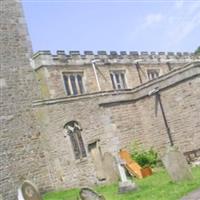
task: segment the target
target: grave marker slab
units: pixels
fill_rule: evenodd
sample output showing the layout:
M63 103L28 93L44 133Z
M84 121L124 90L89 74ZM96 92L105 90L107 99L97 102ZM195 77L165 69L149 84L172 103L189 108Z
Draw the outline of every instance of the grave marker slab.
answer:
M80 195L80 199L83 200L105 200L105 198L101 195L97 193L90 188L82 188L79 194Z
M123 160L121 160L118 156L118 168L120 176L121 181L119 183L119 193L125 193L131 191L135 191L137 188L136 184L130 180L128 180L125 172L124 165L125 164Z
M181 152L175 147L170 147L167 151L162 160L165 167L168 173L173 181L179 181L188 180L192 179L192 176L190 168L185 158Z
M18 200L42 200L42 198L39 191L35 185L31 182L27 180L25 180L22 184L18 190Z
M119 177L118 169L117 166L117 162L114 156L110 153L106 152L105 154L104 152L103 161L104 171L106 175L106 178L107 182L112 183L118 181Z

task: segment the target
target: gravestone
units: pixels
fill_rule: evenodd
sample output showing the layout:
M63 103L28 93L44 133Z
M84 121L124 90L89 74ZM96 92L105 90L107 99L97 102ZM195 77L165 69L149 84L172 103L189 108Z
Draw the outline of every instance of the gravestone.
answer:
M162 160L165 167L172 180L176 182L179 181L188 180L192 179L192 176L190 168L185 158L181 152L175 147L170 147L167 151Z
M106 179L108 183L112 183L118 181L119 177L119 173L117 167L117 162L114 156L113 157L111 153L105 152L107 153L104 153L103 159L103 163L104 171L106 175Z
M80 199L83 200L105 200L105 198L101 195L97 193L90 188L82 188L80 191L79 196L80 194Z
M29 181L27 180L25 180L22 184L18 190L18 200L42 200L42 198L39 191L35 185Z
M99 181L103 181L107 178L106 177L104 170L103 164L103 160L100 147L99 145L99 141L96 141L88 145L88 148L90 152L95 168L97 178Z
M120 176L121 181L119 183L119 193L124 193L132 191L135 191L137 188L136 184L130 180L128 180L126 175L124 167L125 163L125 162L118 157L118 168Z
M200 200L200 190L198 189L196 190L191 192L179 200Z

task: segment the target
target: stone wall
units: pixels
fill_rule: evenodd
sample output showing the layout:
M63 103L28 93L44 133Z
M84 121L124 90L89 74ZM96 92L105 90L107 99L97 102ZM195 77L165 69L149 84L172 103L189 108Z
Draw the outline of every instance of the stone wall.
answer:
M35 112L37 117L40 121L42 127L43 139L45 142L45 151L47 155L49 165L55 189L69 188L74 187L98 184L102 183L96 178L96 170L90 153L88 149L89 144L99 140L102 155L106 152L116 153L116 139L113 134L113 128L110 122L110 117L106 115L105 110L99 108L98 102L103 98L99 97L87 97L77 100L75 99L67 102L59 103L43 106L39 105L35 107ZM82 131L81 132L87 153L87 157L85 158L76 160L74 154L71 141L64 127L65 123L76 120L80 124Z
M0 105L0 122L1 126L0 139L0 192L5 200L13 200L17 198L17 190L22 180L27 178L31 180L41 187L42 190L50 188L48 177L48 172L45 160L42 155L40 135L36 121L32 111L32 100L39 98L38 89L35 79L33 70L31 68L29 60L31 55L31 44L29 40L21 6L19 2L15 0L0 0L0 65L1 69L0 80L0 88L1 92Z
M52 179L57 189L69 187L97 184L102 183L97 178L94 163L87 146L95 141L99 141L102 154L109 151L112 155L116 155L120 148L129 148L132 142L137 141L141 143L146 148L154 147L160 153L164 152L169 143L169 141L161 113L160 108L158 108L158 113L155 117L155 96L149 96L149 91L159 86L162 101L165 111L167 120L172 133L172 138L176 146L183 152L195 149L199 147L200 143L199 133L200 129L199 117L200 107L198 103L200 96L198 90L200 83L200 67L198 63L191 65L172 71L164 76L127 91L112 91L76 96L35 101L34 104L35 113L42 125L43 140L45 141L45 151L49 161L48 165L51 170ZM81 160L76 160L74 156L71 142L64 128L65 123L73 120L78 121L81 126L84 143L87 150L87 157Z
M97 82L96 81L95 77L94 72L91 65L77 66L78 65L72 66L53 66L55 65L48 67L43 67L39 69L36 71L38 79L40 82L40 87L42 92L43 98L44 99L56 98L63 97L67 96L65 89L65 87L63 77L63 73L78 72L84 73L83 74L83 81L85 90L85 94L98 92ZM99 81L101 88L102 92L103 91L113 90L113 88L110 76L110 71L116 70L120 70L125 71L126 77L126 83L128 88L132 88L140 84L139 81L136 69L133 66L129 65L120 65L116 64L111 66L105 65L97 68L99 69L97 72Z
M200 85L200 78L199 73L200 67L198 66L196 71L191 71L184 74L178 74L172 78L168 79L169 86L163 87L162 86L166 80L154 86L162 88L160 91L161 99L169 127L170 128L174 145L178 146L182 152L198 149L200 142L200 138L199 134L200 130L200 125L199 121L200 113L200 107L198 103L200 96L198 89ZM139 142L146 148L153 147L161 153L165 150L168 145L170 145L169 140L161 111L160 106L157 107L157 117L156 114L155 95L151 96L146 95L137 97L132 101L127 101L104 104L109 110L110 114L112 117L112 123L114 123L119 131L117 132L121 147L126 147L130 142L130 140ZM193 76L178 80L177 76L179 75L183 77L187 74L191 76L193 72ZM147 86L145 90L150 91L153 89Z
M58 51L56 56L47 51L40 51L33 56L33 66L37 74L32 70L30 65L31 47L20 3L15 0L0 0L0 39L1 43L0 48L1 52L0 56L1 72L0 82L1 96L0 103L1 107L0 160L0 191L3 195L3 199L13 200L17 198L17 190L22 180L28 179L34 182L42 192L48 190L103 183L97 179L95 166L87 146L98 140L102 155L106 152L116 155L120 148L129 146L133 140L139 140L146 148L153 146L161 153L169 143L160 110L158 108L158 117L154 113L154 97L147 94L155 87L159 87L164 107L174 143L184 152L199 147L200 143L199 133L200 129L199 119L200 107L199 100L200 72L199 63L189 66L185 66L188 62L199 61L199 55L184 53L173 54L160 52L159 54L143 52L140 55L136 52L123 52L117 53L113 51L108 55L102 50L96 55L88 51L82 55L74 50L67 55L62 51ZM86 94L75 96L66 96L62 78L62 72L68 71L81 70L85 75ZM88 157L78 160L75 159L70 140L64 128L65 124L72 120L78 121L82 129L82 135ZM128 90L113 91L109 73L113 69L126 69ZM141 73L144 80L142 86L140 84L135 64L138 59L142 59L140 63L141 69L145 71L149 68L158 68L162 70L162 76L152 81L147 81L147 76ZM99 58L101 62L97 64L99 69L98 73L102 89L99 93L91 64L93 58ZM171 63L173 70L169 70L167 62ZM38 83L36 81L35 75L37 75Z
M118 135L121 147L127 147L127 144L130 144L130 141L134 142L135 141L139 142L144 148L148 148L152 147L162 153L170 143L159 105L158 106L158 113L156 117L155 112L155 96L147 97L139 101L133 102L123 103L120 105L110 107L110 110L112 118L112 123L116 124L118 131ZM167 90L160 92L163 105L166 115L167 120L171 131L173 141L175 145L179 147L182 152L198 149L200 144L200 138L199 134L200 130L200 125L199 121L200 113L200 106L195 102L199 102L200 94L197 89L200 85L200 77L190 80L186 81Z
M193 61L199 61L200 59L199 55L184 54L171 56L170 54L165 55L161 54L155 55L125 55L100 55L102 54L95 55L91 55L69 54L71 55L61 54L59 50L58 55L51 55L49 51L41 51L32 56L33 66L36 72L39 83L42 93L42 98L44 99L64 97L67 95L65 89L64 81L63 77L63 73L74 73L78 72L83 74L83 81L85 88L85 94L99 92L97 85L93 68L91 63L93 59L98 58L95 65L100 86L102 91L106 91L113 90L112 82L111 81L110 72L120 70L125 72L125 77L126 81L127 89L131 89L149 81L148 70L157 70L159 73L159 77L177 68L182 67L189 63ZM139 65L135 64L139 61Z
M154 52L142 52L132 51L128 52L122 51L119 53L115 51L111 51L108 53L105 51L98 51L97 53L85 51L82 54L78 51L69 51L69 53L65 53L65 51L57 51L56 54L52 54L51 52L47 50L42 50L44 51L39 51L34 54L33 57L34 61L36 58L37 62L35 66L37 68L39 67L41 63L45 64L46 63L53 63L53 62L57 63L61 63L66 61L67 60L70 64L74 63L78 64L85 63L91 63L90 61L93 59L99 59L104 61L105 62L114 62L117 60L119 61L116 63L126 63L127 61L132 62L132 60L144 61L149 62L158 61L162 62L167 61L171 63L182 62L193 61L191 60L199 59L200 54L196 54L187 52Z

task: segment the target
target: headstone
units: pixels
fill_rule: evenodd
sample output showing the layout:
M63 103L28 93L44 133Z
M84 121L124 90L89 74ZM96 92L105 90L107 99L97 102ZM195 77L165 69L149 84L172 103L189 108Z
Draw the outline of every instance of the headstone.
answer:
M104 152L103 160L103 164L104 170L106 177L106 181L109 183L117 182L119 179L119 174L117 166L117 162L114 156L113 157L111 153L106 152L105 154Z
M167 151L162 160L165 167L172 180L176 182L179 181L188 180L192 179L192 176L190 168L185 158L181 152L175 147L170 147Z
M34 184L27 180L25 180L22 184L18 190L18 200L42 200L42 198L40 194L40 193L37 188Z
M83 200L105 200L105 198L101 195L97 193L90 188L82 188L80 191L79 196L80 194L80 199Z
M88 145L88 148L90 152L95 168L97 178L99 181L103 181L107 178L106 177L103 166L103 160L99 144L99 141L95 141L97 142L94 142Z
M0 200L3 200L2 194L0 194Z
M179 200L199 200L200 198L200 190L198 189L196 190L192 192L191 192Z
M124 161L122 161L119 157L118 160L118 168L120 176L121 181L119 183L119 193L125 193L127 192L136 190L137 188L136 184L130 180L128 180L125 172L124 165L125 165Z

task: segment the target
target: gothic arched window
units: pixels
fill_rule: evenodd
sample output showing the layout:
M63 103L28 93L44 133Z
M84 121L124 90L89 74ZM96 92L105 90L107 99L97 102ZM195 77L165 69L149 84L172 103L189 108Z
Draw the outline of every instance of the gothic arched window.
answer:
M73 121L71 121L67 123L64 127L67 131L71 141L74 153L76 159L79 159L87 156L86 153L85 147L83 141L81 134L82 129L80 127L78 123L79 122Z

